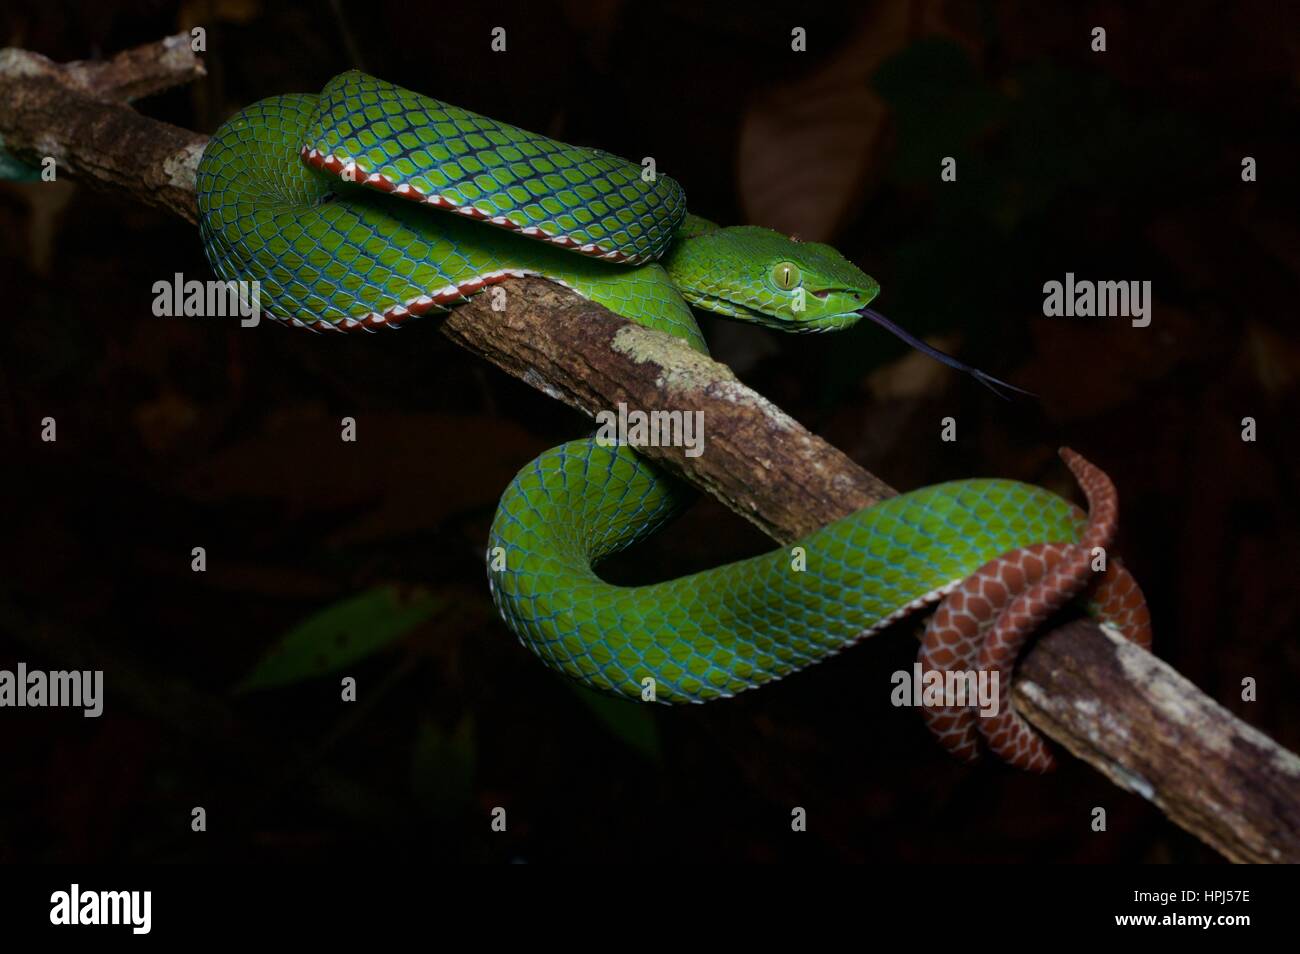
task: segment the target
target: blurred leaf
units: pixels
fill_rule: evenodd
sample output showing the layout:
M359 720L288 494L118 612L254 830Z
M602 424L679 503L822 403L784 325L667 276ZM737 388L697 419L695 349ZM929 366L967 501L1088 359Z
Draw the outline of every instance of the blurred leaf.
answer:
M0 180L19 182L33 182L40 181L41 175L41 168L18 159L3 148L3 138L0 136Z
M873 87L888 105L895 128L889 172L895 204L877 209L880 226L891 236L880 310L922 338L958 330L962 336L952 344L966 362L1005 377L1004 358L1024 346L1025 316L1039 314L1041 278L1026 281L1025 276L1059 275L1067 269L1100 267L1140 241L1136 235L1121 235L1105 249L1089 248L1085 237L1091 227L1123 215L1128 207L1158 205L1162 196L1196 190L1195 173L1163 157L1193 154L1213 133L1200 128L1192 111L1144 97L1106 76L1039 61L1022 65L992 81L964 47L945 39L924 39L908 47L874 72ZM833 353L821 382L823 402L836 402L855 388L864 368L904 352L901 344L883 339L874 328L856 328L842 337L842 348ZM1063 210L1080 192L1089 196L1088 214L1074 233L1061 230ZM957 158L957 182L940 182L940 159L946 155Z
M325 540L330 548L406 538L442 527L450 517L470 510L493 506L523 461L540 451L536 437L504 415L382 412L368 413L359 425L360 443L368 452L339 439L339 419L319 401L283 405L263 429L218 452L184 477L183 492L200 501L219 502L242 497L272 501L296 513L349 512L357 515ZM303 480L303 473L328 475L328 479Z
M405 593L390 585L375 588L331 606L304 621L283 636L235 689L240 692L288 685L330 673L370 656L404 636L418 624L430 618L446 606L446 601L425 592Z
M751 99L744 114L738 147L738 188L747 221L810 240L828 241L851 215L851 207L859 200L884 128L885 109L867 82L873 70L904 43L908 26L907 9L896 5L882 5L859 14L853 33L840 45L835 54L812 71L765 90Z
M648 703L634 702L606 695L565 680L597 718L612 734L645 757L657 763L662 760L662 748L658 730Z
M472 715L465 714L449 734L431 720L421 721L412 749L411 760L412 791L421 806L437 815L450 814L470 803L476 763L476 742L475 725Z
M873 87L889 104L897 129L895 153L891 168L895 178L906 183L933 182L939 177L941 157L959 157L959 180L970 143L1006 113L1004 97L977 72L965 48L946 40L926 40L915 43L883 65L874 77Z

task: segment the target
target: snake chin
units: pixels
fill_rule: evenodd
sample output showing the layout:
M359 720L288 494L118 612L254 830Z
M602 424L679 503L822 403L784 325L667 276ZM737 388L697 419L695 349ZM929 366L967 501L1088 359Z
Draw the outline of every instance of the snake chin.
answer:
M705 311L786 333L799 334L817 334L841 330L855 325L863 316L860 310L823 314L809 315L806 311L789 314L782 312L771 312L739 300L719 296L688 292L686 296L692 305Z
M862 316L858 311L846 313L822 316L790 326L785 326L787 330L800 334L817 334L842 330L856 324Z

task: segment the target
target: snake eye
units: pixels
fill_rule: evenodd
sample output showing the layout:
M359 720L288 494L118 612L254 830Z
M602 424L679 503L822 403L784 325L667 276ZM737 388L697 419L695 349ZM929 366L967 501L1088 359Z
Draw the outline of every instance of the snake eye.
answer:
M789 262L781 262L774 267L772 274L773 281L780 288L784 290L793 289L800 282L800 272L798 266Z

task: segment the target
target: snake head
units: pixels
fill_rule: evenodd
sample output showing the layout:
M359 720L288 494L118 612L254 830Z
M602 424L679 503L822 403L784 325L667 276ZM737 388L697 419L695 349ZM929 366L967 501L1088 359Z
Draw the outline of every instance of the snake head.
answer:
M681 294L695 307L788 332L808 333L832 331L850 327L863 316L929 357L971 376L1000 397L1008 398L1011 392L1029 395L1028 391L999 380L927 344L869 306L879 291L878 283L829 245L802 241L762 227L742 226L708 230L697 229L678 239L662 262Z
M854 325L879 291L877 282L827 244L800 241L765 228L738 225L677 241L663 262L681 293L692 305L709 311L788 332L805 333L833 331Z

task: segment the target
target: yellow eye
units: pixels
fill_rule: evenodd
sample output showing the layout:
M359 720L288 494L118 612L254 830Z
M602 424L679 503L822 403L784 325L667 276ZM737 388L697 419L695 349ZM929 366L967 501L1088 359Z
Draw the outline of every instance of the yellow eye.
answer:
M798 266L789 262L781 262L774 267L772 275L774 283L783 290L793 289L800 281L800 272Z

